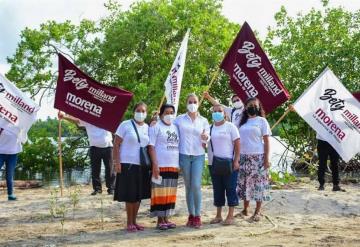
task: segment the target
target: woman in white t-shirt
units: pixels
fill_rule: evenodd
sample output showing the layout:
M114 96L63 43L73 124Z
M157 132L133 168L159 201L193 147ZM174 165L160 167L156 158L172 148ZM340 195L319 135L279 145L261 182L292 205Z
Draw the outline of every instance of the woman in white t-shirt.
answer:
M225 114L227 119L231 122L238 128L240 127L240 123L242 116L244 108L244 107L243 103L238 95L234 94L231 97L232 107L223 105ZM206 90L203 94L204 98L208 100L213 106L221 104L217 101L217 100L210 95Z
M214 206L217 206L217 213L214 219L210 221L211 224L222 223L225 225L231 225L234 221L234 207L239 204L236 189L239 165L240 147L240 138L238 128L233 123L225 121L225 116L224 107L221 105L215 105L213 108L212 118L214 123L210 128L210 141L208 145L209 168L213 186ZM229 208L228 213L224 223L222 217L222 207L225 206L225 197ZM228 160L227 164L219 163L215 163L216 159L214 157ZM220 173L216 168L220 168ZM225 168L227 172L223 172Z
M240 166L237 191L240 199L244 201L244 208L241 214L247 217L250 200L256 201L256 208L254 214L251 219L255 221L259 221L261 217L261 209L262 201L266 201L270 200L269 189L269 174L268 170L270 166L269 157L269 136L271 135L271 131L260 102L257 98L249 98L245 104L245 110L240 125L240 143L241 147L240 158Z
M17 199L13 192L13 182L17 160L18 155L22 150L22 144L18 136L14 132L18 131L10 123L6 126L2 126L5 128L0 128L0 170L5 163L6 167L6 178L8 198L9 201L13 201ZM11 131L12 128L15 131Z
M174 214L176 200L177 186L179 170L179 135L177 127L173 123L175 116L175 107L169 104L165 104L160 109L160 120L153 126L149 128L149 136L150 140L149 147L149 153L152 161L153 171L153 180L151 184L151 204L150 213L151 217L158 217L157 224L157 229L164 230L175 228L176 224L169 221L168 217Z
M127 221L127 232L134 232L144 230L143 226L137 224L136 220L141 200L150 198L150 170L140 165L140 147L145 147L149 145L148 126L145 122L146 117L147 107L145 103L141 102L134 106L134 119L123 121L119 126L115 134L113 153L113 160L115 171L117 172L114 197L114 200L126 203ZM140 143L139 143L135 128L136 128L139 135Z

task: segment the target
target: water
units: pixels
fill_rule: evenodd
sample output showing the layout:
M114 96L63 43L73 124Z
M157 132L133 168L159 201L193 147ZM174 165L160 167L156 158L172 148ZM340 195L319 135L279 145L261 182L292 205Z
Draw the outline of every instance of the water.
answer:
M275 137L270 137L271 155L270 154L271 169L274 171L280 171L285 172L292 173L291 164L294 159L294 154L290 152L283 154L286 150L285 145L279 138ZM54 187L59 186L59 180L60 175L58 171L47 171L35 173L30 173L27 171L17 169L15 176L15 180L40 180L45 187ZM88 168L66 170L63 175L64 181L64 185L67 186L77 184L87 184L91 183L91 172L90 167L86 167ZM102 181L105 181L104 176L105 172L104 165L102 165L101 176L102 174ZM0 176L1 180L5 180L5 176L4 172L0 171Z
M59 171L50 171L44 172L30 173L26 171L17 170L15 174L15 180L37 180L42 181L43 186L48 187L55 187L59 186L60 182L60 175ZM63 176L65 186L68 186L76 184L89 184L91 181L91 173L90 168L75 169L64 171ZM0 172L0 176L1 180L5 180L5 176L4 172ZM104 181L104 176L103 174L102 179ZM102 175L104 172L102 170Z

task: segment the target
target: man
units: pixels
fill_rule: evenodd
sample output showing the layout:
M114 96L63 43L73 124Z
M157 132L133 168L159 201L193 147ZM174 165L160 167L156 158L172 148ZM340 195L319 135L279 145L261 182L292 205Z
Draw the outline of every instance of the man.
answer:
M100 128L76 118L69 115L59 112L58 116L60 120L61 119L65 119L74 123L81 127L85 127L88 137L90 145L90 157L93 191L91 195L102 194L102 188L100 176L101 170L101 162L103 161L105 168L105 177L107 190L108 194L114 194L114 186L115 176L112 170L112 149L113 145L112 140L112 135L110 132Z
M235 94L231 96L232 105L233 107L224 106L224 110L227 117L233 124L239 128L240 127L240 123L242 116L244 108L243 102L241 101L240 97ZM212 97L208 92L204 92L204 98L208 100L213 106L218 105L219 105L219 102Z
M318 190L324 190L325 178L325 172L327 168L327 163L328 157L330 158L330 162L332 175L333 191L344 191L339 185L340 182L338 165L339 163L340 156L339 155L333 147L323 138L317 133L316 138L318 142L317 148L319 160L318 175L319 186Z
M5 163L6 167L6 178L8 197L8 201L13 201L18 200L14 193L14 180L15 170L17 163L18 153L22 152L22 144L19 138L19 134L15 134L16 130L12 132L11 129L16 127L9 123L3 125L4 128L0 127L0 170Z

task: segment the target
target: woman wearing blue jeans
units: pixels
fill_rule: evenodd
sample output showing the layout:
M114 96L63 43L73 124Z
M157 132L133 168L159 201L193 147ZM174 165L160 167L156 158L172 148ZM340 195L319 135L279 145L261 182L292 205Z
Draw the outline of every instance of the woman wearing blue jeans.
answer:
M17 135L5 129L0 127L0 169L2 169L3 165L6 164L6 177L8 197L8 200L15 200L17 199L13 192L13 180L16 166L17 162L17 154L22 151L22 145L20 140L19 140Z
M198 98L194 93L187 96L187 113L178 116L174 123L178 127L180 139L179 146L179 161L184 179L186 192L186 200L189 214L188 221L186 225L190 227L198 228L202 227L200 214L201 212L201 181L205 158L205 150L206 144L209 138L209 124L206 118L202 117L198 112Z

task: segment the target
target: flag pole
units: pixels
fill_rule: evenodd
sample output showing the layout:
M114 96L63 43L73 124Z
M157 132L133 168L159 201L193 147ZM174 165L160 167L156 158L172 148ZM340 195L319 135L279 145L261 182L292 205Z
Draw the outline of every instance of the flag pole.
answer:
M63 172L62 155L62 148L61 131L62 130L61 121L63 119L59 118L58 131L58 144L59 158L60 182L61 198L63 195Z
M291 110L291 109L289 106L287 109L283 114L271 128L272 131L285 117Z
M219 66L217 70L215 73L214 73L212 78L208 86L207 87L206 91L210 91L209 90L217 78L221 70ZM202 95L200 100L199 103L199 108L202 103L204 99L204 95Z
M158 108L157 107L158 112L157 110L158 114L160 111L160 109L163 104L165 100L165 96L166 98L165 94L164 94L161 100Z

